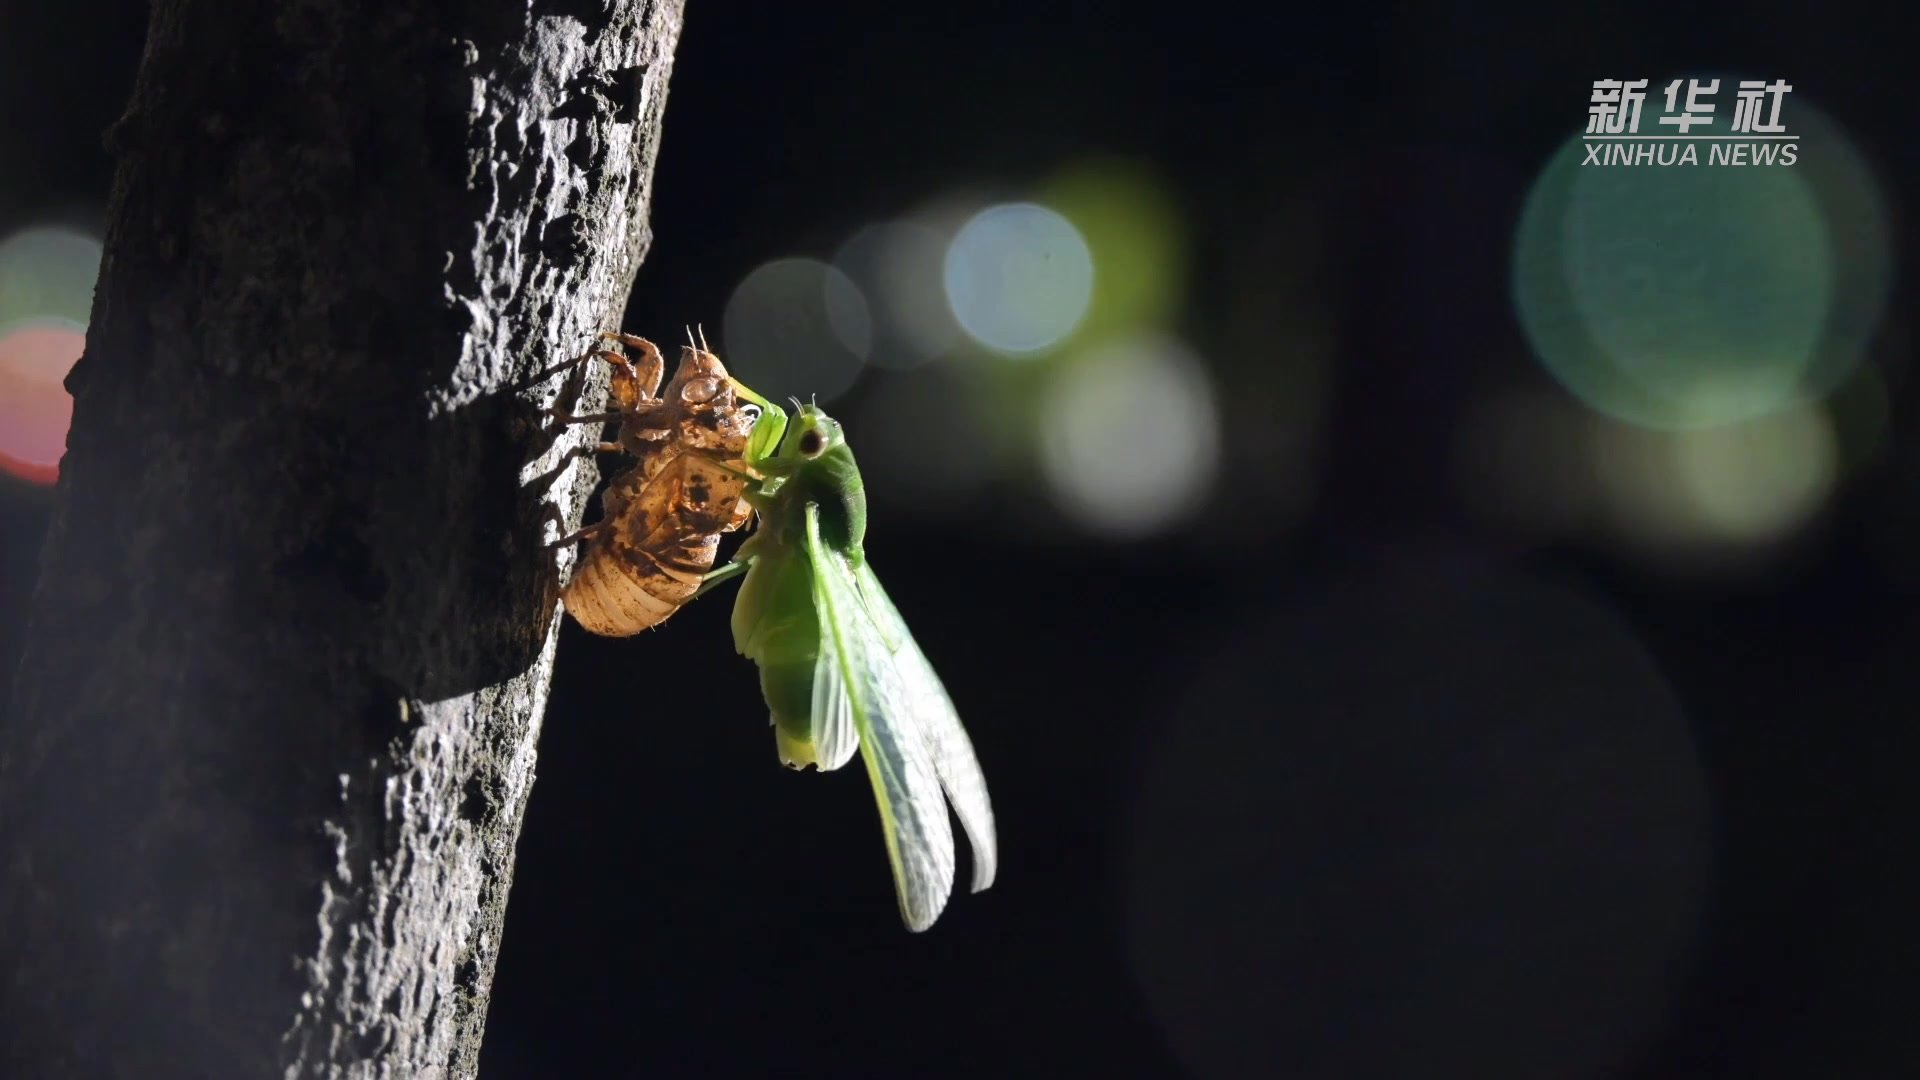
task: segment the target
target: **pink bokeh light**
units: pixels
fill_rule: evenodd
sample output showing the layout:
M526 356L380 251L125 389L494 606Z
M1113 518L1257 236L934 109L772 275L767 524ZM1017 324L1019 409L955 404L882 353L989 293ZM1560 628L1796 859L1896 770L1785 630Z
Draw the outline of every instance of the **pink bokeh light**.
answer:
M34 483L51 484L56 480L72 414L72 401L62 382L85 348L85 332L75 327L40 323L19 327L0 337L0 470Z

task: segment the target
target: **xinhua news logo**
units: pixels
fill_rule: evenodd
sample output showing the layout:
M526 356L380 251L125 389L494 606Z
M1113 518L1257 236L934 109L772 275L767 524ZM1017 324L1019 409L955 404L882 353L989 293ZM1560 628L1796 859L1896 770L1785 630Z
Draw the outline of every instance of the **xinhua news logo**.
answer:
M1676 79L1666 86L1656 123L1643 134L1641 124L1649 80L1595 79L1586 130L1584 166L1722 166L1792 166L1798 161L1797 135L1789 133L1781 118L1783 101L1793 88L1784 81L1742 80L1734 91L1730 126L1720 123L1715 100L1722 80ZM1707 129L1695 135L1695 127Z

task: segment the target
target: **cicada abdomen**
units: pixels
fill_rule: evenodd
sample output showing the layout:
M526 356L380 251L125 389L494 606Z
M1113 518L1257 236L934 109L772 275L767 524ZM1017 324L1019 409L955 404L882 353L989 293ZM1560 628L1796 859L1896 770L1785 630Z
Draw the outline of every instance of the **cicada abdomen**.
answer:
M742 497L746 478L703 450L684 450L649 480L643 463L614 478L603 498L606 528L593 534L562 596L564 607L584 629L605 636L629 636L661 624L691 598L716 560L721 535L738 529L750 519L752 509Z

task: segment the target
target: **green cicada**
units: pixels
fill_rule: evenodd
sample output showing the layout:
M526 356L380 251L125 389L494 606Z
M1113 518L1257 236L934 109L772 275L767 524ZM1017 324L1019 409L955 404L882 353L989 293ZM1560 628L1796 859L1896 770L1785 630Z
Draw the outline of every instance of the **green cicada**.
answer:
M864 551L867 511L863 481L840 424L814 406L797 406L794 417L735 382L739 395L762 406L744 460L751 472L744 495L760 522L730 563L707 575L700 591L744 572L731 620L736 648L758 666L781 761L792 768L838 769L860 750L874 789L903 920L916 933L930 927L947 904L956 874L955 848L946 803L951 801L973 850L973 892L987 889L996 875L997 843L991 802L973 748L947 692L874 573Z

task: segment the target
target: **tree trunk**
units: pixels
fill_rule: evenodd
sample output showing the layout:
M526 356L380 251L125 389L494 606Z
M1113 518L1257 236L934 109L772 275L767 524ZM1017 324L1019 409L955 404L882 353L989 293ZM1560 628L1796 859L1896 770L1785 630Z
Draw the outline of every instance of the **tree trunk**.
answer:
M472 1076L557 637L560 558L540 546L577 522L596 470L575 452L590 433L555 435L536 413L560 391L601 393L605 376L584 369L528 387L527 373L583 351L618 319L649 238L645 211L681 11L680 0L157 0L131 108L108 138L120 162L86 354L67 380L76 406L11 716L0 740L0 1075L18 1077Z

